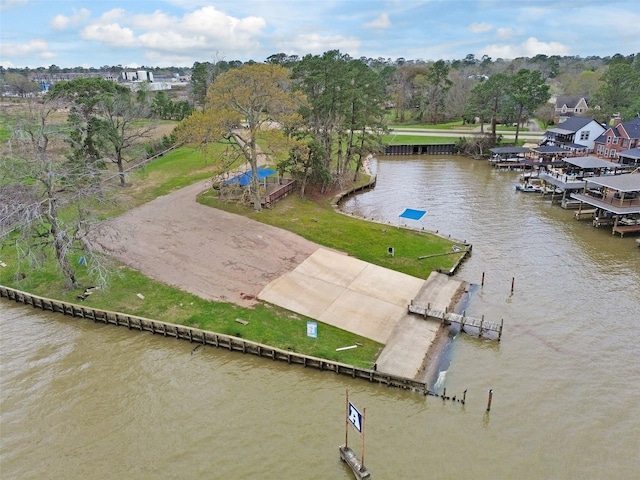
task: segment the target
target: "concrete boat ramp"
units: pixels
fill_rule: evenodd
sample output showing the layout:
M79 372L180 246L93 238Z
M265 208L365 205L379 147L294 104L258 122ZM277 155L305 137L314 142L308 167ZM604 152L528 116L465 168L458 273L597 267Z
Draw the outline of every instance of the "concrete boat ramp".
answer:
M309 317L385 344L376 364L376 369L381 372L414 379L423 371L429 350L435 341L442 324L437 320L426 318L408 313L408 306L412 302L450 311L460 292L464 290L466 283L433 271L427 281L371 264L340 253L320 248L296 268L272 281L257 295L260 299Z

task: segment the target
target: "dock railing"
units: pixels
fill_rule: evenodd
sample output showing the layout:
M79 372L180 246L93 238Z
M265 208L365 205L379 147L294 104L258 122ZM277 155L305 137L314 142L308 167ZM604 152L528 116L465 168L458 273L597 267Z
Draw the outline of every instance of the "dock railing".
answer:
M462 331L468 331L464 328L477 330L479 336L483 337L484 333L489 332L493 332L497 333L497 340L500 341L503 329L503 320L499 323L485 321L484 316L480 318L467 316L463 313L462 315L450 312L430 308L430 305L426 306L417 305L412 303L408 307L408 312L420 315L426 318L434 318L439 320L444 324L449 325L453 323L459 324Z

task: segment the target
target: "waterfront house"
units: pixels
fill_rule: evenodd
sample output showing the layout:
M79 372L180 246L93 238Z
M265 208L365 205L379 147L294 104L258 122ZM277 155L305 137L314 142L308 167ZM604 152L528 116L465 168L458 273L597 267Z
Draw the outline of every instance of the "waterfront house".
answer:
M540 145L543 146L557 146L565 149L574 154L586 154L594 151L594 140L602 135L605 131L605 127L593 119L582 117L571 117L558 126L546 131Z
M575 116L585 116L589 108L587 102L587 98L578 96L558 96L555 101L554 122L557 125L563 123L568 119Z
M595 152L598 156L610 159L611 161L618 162L620 153L621 152L640 147L640 116L623 123L619 118L615 119L613 125L609 127L596 138L594 144Z

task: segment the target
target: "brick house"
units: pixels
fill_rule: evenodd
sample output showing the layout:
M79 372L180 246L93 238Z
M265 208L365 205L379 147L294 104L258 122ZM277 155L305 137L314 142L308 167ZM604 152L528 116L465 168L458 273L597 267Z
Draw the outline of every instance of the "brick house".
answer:
M619 153L625 151L640 147L640 116L625 122L623 122L618 119L614 120L614 124L606 129L602 134L595 139L594 144L594 150L597 156L607 158L613 161L619 161Z

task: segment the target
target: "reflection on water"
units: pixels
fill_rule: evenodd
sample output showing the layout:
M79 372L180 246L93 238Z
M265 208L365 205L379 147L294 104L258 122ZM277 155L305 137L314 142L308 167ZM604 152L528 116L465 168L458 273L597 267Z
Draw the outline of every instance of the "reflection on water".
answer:
M204 347L196 350L186 342L44 313L0 300L0 410L2 447L0 465L3 478L268 478L353 478L338 458L337 446L344 443L344 392L349 387L350 398L367 413L366 464L376 478L636 478L640 461L640 366L636 352L640 339L640 252L632 239L613 237L608 229L595 229L537 196L514 192L518 174L492 170L486 163L455 157L418 159L400 158L373 161L379 180L374 190L348 200L345 210L395 224L404 207L423 208L428 212L419 226L473 243L473 254L457 275L477 284L485 272L485 287L476 287L467 304L469 314L506 321L502 343L460 335L454 338L442 384L450 395L468 394L465 406L313 370ZM359 452L361 439L351 431L348 443ZM491 413L485 414L488 388L494 391Z

